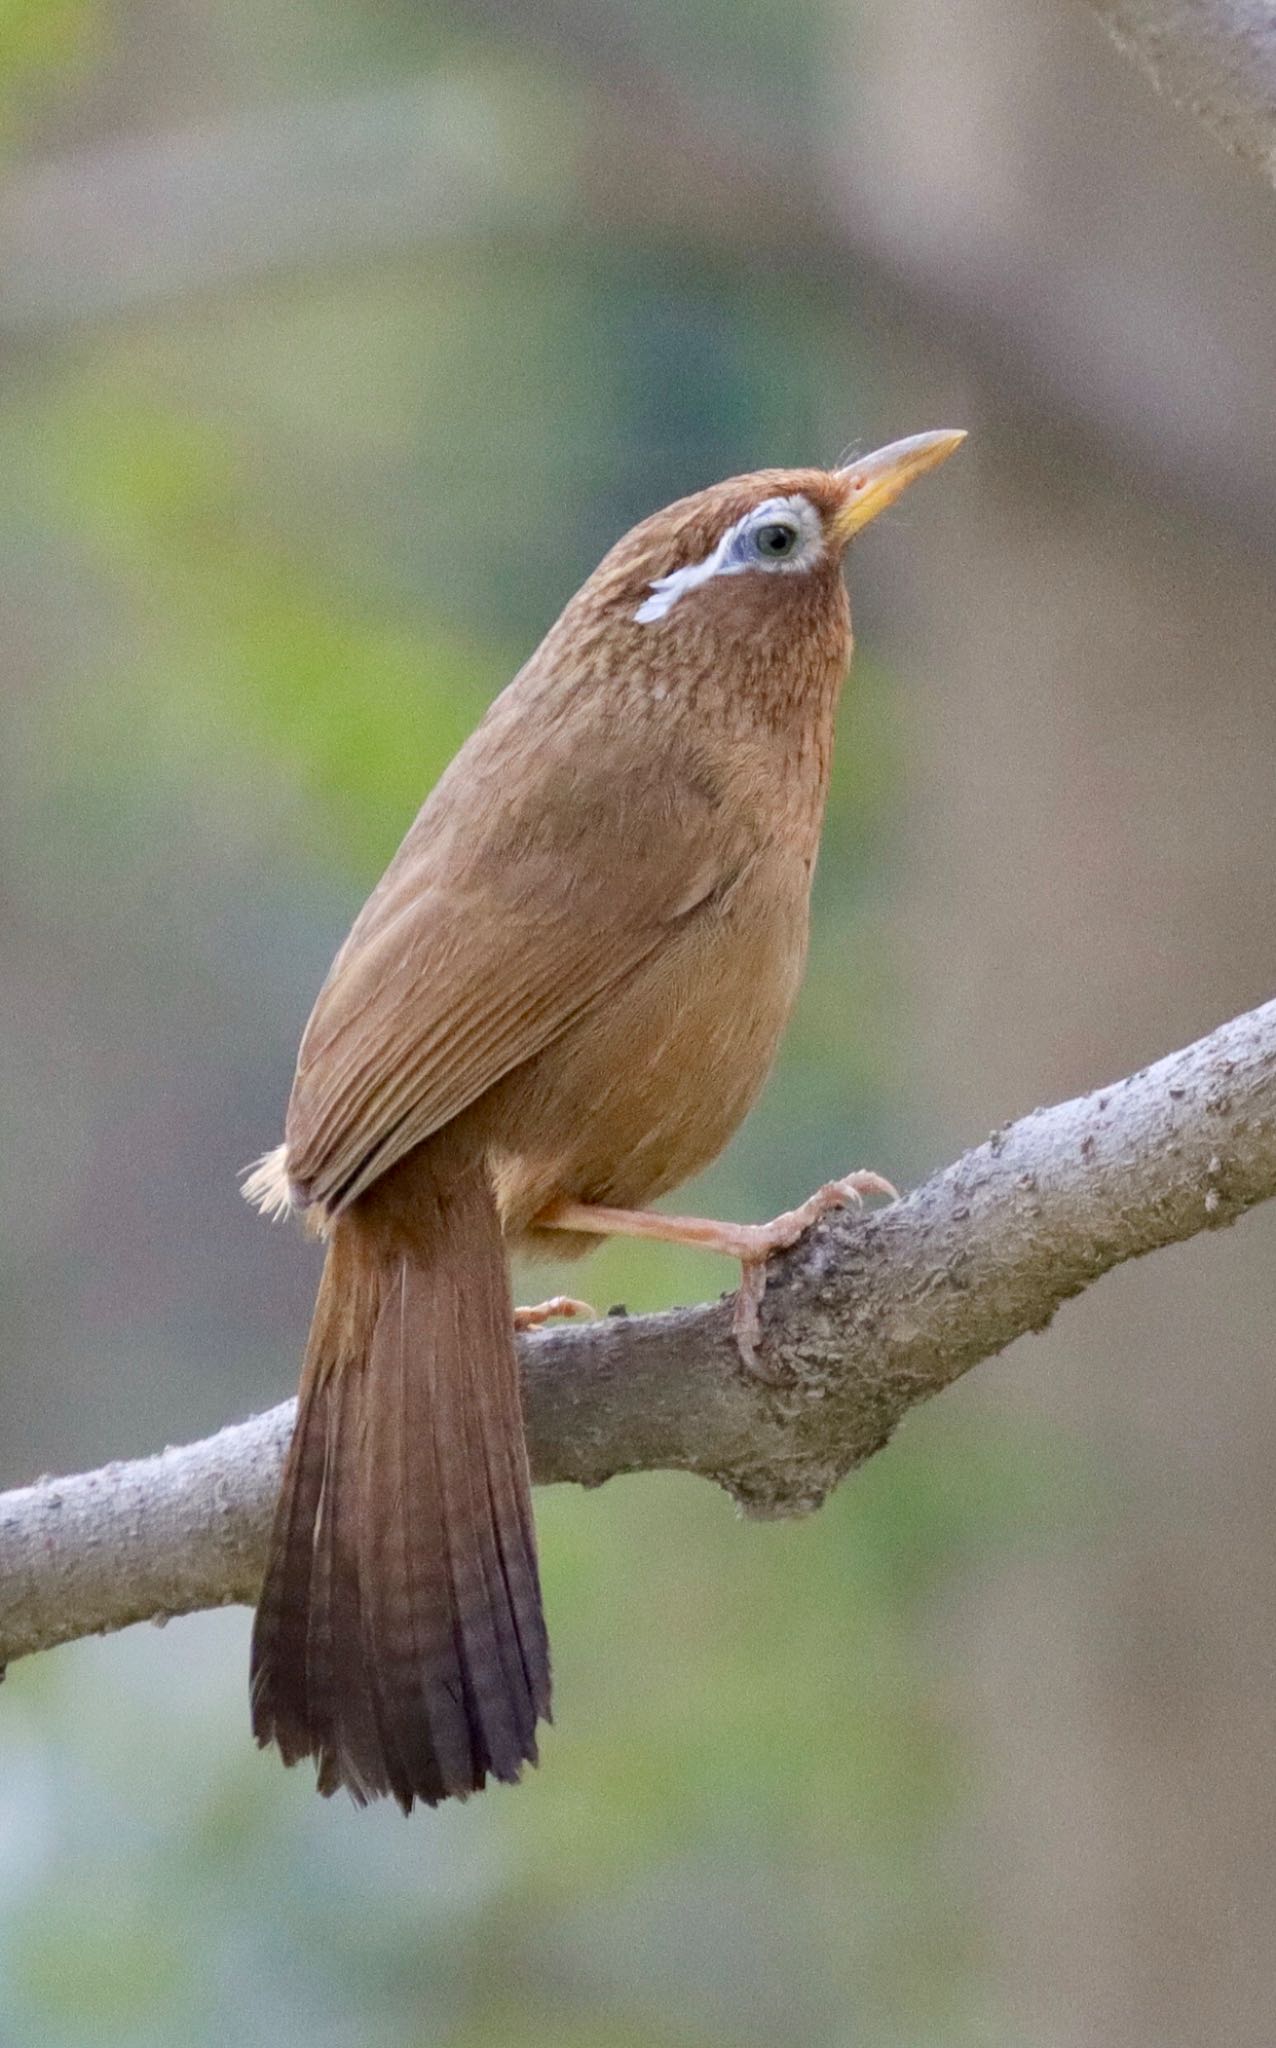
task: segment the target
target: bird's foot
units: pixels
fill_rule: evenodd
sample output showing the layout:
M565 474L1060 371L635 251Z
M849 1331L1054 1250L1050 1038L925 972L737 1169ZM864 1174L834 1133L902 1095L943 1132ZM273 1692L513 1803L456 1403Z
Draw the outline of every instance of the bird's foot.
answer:
M598 1312L591 1304L566 1295L557 1295L537 1304L526 1306L516 1306L514 1310L515 1331L525 1331L539 1328L555 1318L596 1317Z
M814 1223L835 1209L862 1206L864 1196L873 1193L897 1200L897 1190L879 1174L862 1169L823 1186L801 1204L763 1224L741 1224L563 1201L543 1212L536 1220L539 1227L648 1238L715 1251L740 1261L741 1277L733 1320L733 1331L742 1361L750 1371L767 1378L758 1362L757 1345L760 1329L760 1305L765 1292L767 1261L774 1253L791 1248Z

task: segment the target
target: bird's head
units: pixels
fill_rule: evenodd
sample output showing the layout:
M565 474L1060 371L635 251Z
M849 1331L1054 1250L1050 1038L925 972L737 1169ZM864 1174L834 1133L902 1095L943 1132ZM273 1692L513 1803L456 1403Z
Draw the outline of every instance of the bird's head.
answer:
M856 534L896 500L909 483L947 458L966 437L962 431L944 430L903 439L833 470L766 470L730 479L682 499L641 522L615 545L569 607L560 624L591 657L633 677L647 676L661 698L702 677L792 672L813 663L841 674L850 652L850 617L842 571L846 550Z

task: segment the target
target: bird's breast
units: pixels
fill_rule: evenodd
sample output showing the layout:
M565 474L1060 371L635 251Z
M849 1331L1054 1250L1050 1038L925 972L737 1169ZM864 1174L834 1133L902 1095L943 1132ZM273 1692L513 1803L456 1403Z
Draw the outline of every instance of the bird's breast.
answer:
M500 1202L510 1236L526 1240L533 1215L559 1198L637 1207L671 1190L710 1162L725 1146L762 1087L801 983L807 942L809 865L787 852L783 858L761 854L718 896L667 936L630 975L559 1038L493 1092L486 1119ZM561 1252L561 1240L539 1248Z

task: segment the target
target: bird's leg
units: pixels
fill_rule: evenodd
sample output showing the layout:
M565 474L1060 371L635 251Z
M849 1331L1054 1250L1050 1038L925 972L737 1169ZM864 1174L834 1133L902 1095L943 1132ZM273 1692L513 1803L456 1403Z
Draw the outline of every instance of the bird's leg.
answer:
M596 1318L598 1311L589 1303L563 1295L557 1295L542 1302L529 1306L516 1306L514 1310L514 1324L516 1331L535 1330L556 1317L570 1318L582 1315Z
M752 1370L758 1370L757 1341L760 1330L759 1307L765 1292L767 1259L774 1253L790 1248L815 1222L831 1211L849 1206L860 1207L865 1194L878 1194L897 1200L897 1189L874 1171L858 1171L825 1185L795 1208L761 1224L742 1224L566 1201L554 1204L535 1218L537 1227L646 1238L715 1251L740 1261L741 1279L732 1325L742 1360Z

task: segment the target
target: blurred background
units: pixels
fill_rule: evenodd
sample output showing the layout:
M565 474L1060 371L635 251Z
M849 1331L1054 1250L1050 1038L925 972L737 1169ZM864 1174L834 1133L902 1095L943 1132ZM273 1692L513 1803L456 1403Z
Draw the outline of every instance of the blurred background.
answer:
M610 541L647 509L738 468L818 461L938 424L972 429L962 457L857 546L852 572L860 652L844 711L807 992L767 1097L696 1199L729 1215L766 1216L856 1163L911 1182L1007 1117L1122 1074L1272 993L1276 845L1276 201L1118 59L1079 0L788 0L0 0L0 1480L97 1463L203 1433L292 1390L316 1275L313 1250L240 1203L236 1172L277 1137L299 1029L336 943L442 764ZM559 1716L528 1785L413 1821L322 1802L249 1742L244 1611L197 1617L20 1665L0 1692L0 2039L8 2043L437 2048L1269 2048L1276 1987L1276 1520L1272 1511L1276 1217L1263 1210L1239 1229L1122 1272L929 1409L809 1524L748 1527L703 1483L661 1475L538 1496ZM727 1268L660 1247L618 1246L570 1279L603 1305L699 1299L731 1283Z

